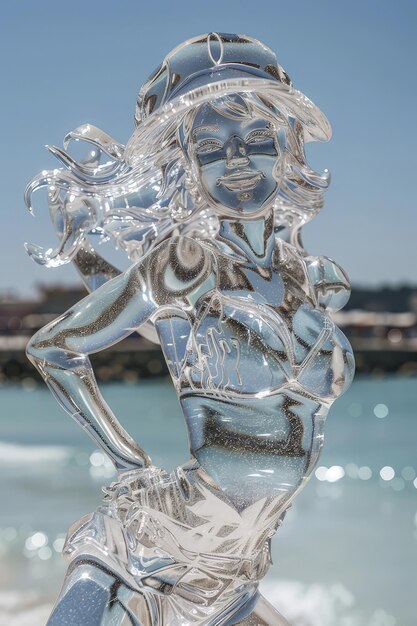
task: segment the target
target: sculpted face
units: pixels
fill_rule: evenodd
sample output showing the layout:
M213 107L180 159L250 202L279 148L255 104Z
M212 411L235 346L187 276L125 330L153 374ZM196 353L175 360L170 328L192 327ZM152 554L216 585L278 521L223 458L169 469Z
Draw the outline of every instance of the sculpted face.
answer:
M210 205L223 215L236 217L236 214L246 217L255 217L261 214L270 206L278 191L279 183L274 176L280 158L276 129L270 121L260 116L238 115L229 114L227 109L206 104L200 108L195 117L191 132L189 148L191 159L198 177L200 191Z

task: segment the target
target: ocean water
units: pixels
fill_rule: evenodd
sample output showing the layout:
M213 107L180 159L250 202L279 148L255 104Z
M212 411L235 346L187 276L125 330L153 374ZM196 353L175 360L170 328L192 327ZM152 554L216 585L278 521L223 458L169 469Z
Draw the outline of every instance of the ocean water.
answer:
M415 379L393 378L371 379L359 378L349 392L334 405L328 418L324 450L316 473L299 496L273 541L273 565L262 584L263 592L294 626L416 626L417 617L417 383ZM66 570L60 553L65 533L70 523L97 507L101 497L101 486L112 480L112 470L81 429L62 412L45 388L28 384L24 387L5 387L1 388L0 444L0 626L44 626ZM158 464L169 470L188 458L186 438L178 403L170 383L160 380L131 385L119 384L103 386L103 393L121 421Z

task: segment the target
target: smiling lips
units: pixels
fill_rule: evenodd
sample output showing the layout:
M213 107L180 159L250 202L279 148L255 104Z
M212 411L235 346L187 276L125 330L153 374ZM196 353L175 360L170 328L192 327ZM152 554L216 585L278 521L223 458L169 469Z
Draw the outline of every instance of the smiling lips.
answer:
M227 189L234 192L251 190L251 189L255 188L262 178L265 178L265 174L261 171L245 170L240 170L227 175L219 177L216 182L217 186L223 185Z

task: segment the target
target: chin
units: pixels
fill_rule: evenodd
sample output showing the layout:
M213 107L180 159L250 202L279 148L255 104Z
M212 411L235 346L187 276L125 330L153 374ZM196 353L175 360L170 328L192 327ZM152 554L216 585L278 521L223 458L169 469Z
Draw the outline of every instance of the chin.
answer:
M216 214L220 217L239 219L257 219L268 213L271 208L271 203L267 203L263 205L254 207L255 206L246 207L242 204L235 206L220 205L217 201L210 203Z

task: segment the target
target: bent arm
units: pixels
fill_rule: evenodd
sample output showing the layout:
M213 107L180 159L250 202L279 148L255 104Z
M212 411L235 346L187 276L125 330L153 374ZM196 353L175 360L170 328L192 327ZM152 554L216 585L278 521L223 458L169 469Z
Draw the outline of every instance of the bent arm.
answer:
M128 336L150 317L157 307L148 283L149 256L146 262L138 263L123 274L106 283L56 320L46 326L33 336L27 347L28 357L38 369L60 404L82 427L113 461L119 471L144 467L151 463L149 456L141 449L122 427L103 398L98 388L88 355L106 348Z

